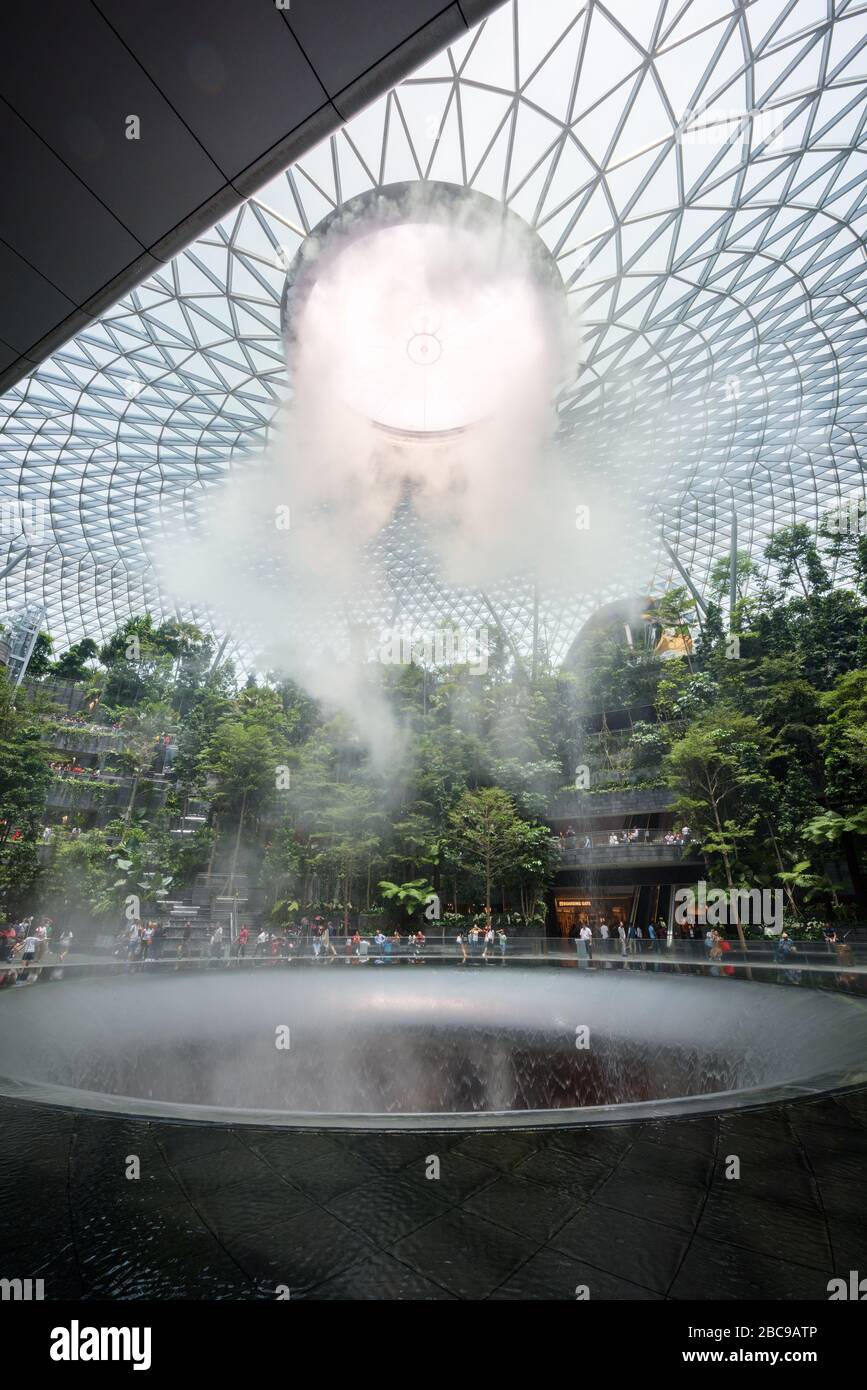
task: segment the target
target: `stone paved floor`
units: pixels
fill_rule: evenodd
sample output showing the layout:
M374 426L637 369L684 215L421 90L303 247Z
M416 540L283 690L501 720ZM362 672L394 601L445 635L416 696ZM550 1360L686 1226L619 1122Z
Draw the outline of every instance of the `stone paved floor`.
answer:
M280 1284L296 1299L574 1299L577 1285L588 1285L591 1300L826 1299L829 1277L867 1268L867 1209L862 1192L867 1163L867 1089L847 1095L724 1116L551 1131L421 1135L229 1129L122 1120L0 1101L0 1277L43 1277L48 1299L273 1299ZM726 1179L727 1158L740 1159L740 1179ZM131 1155L140 1159L140 1179L125 1177ZM430 1155L439 1158L440 1178L426 1178Z

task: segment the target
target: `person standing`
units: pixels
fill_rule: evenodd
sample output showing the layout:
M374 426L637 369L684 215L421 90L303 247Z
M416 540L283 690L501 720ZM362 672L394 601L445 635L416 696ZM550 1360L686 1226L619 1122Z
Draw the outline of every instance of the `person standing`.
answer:
M586 955L588 962L592 962L592 940L593 934L589 923L585 923L580 932L580 937L583 942Z
M579 968L584 968L587 963L587 953L586 942L583 934L584 928L577 928L573 928L575 949L577 962Z
M191 953L192 925L190 921L186 920L183 925L181 941L179 945L178 954L183 958L188 958Z
M249 930L245 922L239 930L238 943L238 959L245 959L247 946L249 939Z
M627 933L624 923L620 922L617 928L617 932L620 943L620 952L623 957L625 957L627 953Z
M154 924L148 921L142 930L141 936L140 955L141 960L144 961L148 958L153 937Z
M456 942L461 953L461 963L463 964L467 963L468 957L465 937L463 932L459 931L456 938Z
M501 961L505 963L507 947L507 934L504 928L500 927L498 934L498 938Z
M38 941L36 956L36 962L41 964L48 950L50 934L52 929L51 919L45 917L37 927L34 933Z

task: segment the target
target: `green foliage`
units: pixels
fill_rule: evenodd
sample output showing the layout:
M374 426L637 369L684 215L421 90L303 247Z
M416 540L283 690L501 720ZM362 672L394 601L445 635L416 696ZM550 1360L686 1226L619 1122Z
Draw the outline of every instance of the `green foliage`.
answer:
M81 681L91 674L92 664L98 656L98 646L91 638L85 638L72 646L51 666L51 674L57 680L71 682Z
M265 909L277 923L294 911L376 911L378 898L404 910L422 890L439 894L445 911L458 914L496 903L533 921L552 877L550 834L544 822L553 795L573 787L577 766L591 769L590 793L613 787L669 786L706 859L708 878L737 887L781 885L792 916L832 909L867 917L865 790L867 782L867 554L863 538L795 526L778 531L767 546L768 577L745 555L737 556L735 611L729 614L729 556L721 554L712 566L701 616L689 590L679 586L656 598L627 641L622 613L586 627L563 670L552 670L543 651L522 668L500 633L486 673L371 664L364 673L372 700L383 702L395 726L395 751L387 767L373 761L361 726L276 673L250 678L240 690L212 640L190 624L131 617L99 651L102 670L94 670L94 644L83 638L49 669L50 638L40 648L48 676L85 680L95 716L123 726L110 762L130 779L118 801L114 831L92 829L40 856L37 843L50 778L38 740L58 718L39 697L21 714L0 694L0 891L6 912L21 902L86 903L110 917L127 892L183 891L206 866L234 881L242 873L264 893ZM173 790L162 812L149 794L159 734L178 737ZM168 834L192 798L208 808L208 824L191 834ZM654 648L660 631L686 639L681 656ZM83 808L100 794L99 780L74 783ZM831 584L841 566L854 588Z
M396 884L386 880L381 880L378 886L384 900L402 907L410 917L423 906L434 891L433 887L425 879L421 878L400 884Z
M53 647L53 639L48 633L38 632L27 667L27 676L36 678L41 677L51 670L51 658Z
M26 900L38 881L37 837L43 822L46 797L52 779L47 758L41 745L40 730L26 706L21 711L13 701L13 693L4 670L0 669L0 910L6 916L13 915Z

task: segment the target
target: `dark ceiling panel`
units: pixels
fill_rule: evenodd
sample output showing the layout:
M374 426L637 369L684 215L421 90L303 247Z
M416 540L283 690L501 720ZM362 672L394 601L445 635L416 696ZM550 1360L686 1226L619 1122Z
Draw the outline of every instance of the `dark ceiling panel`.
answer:
M142 247L105 207L100 204L62 161L0 100L0 146L4 190L14 190L14 196L5 196L0 204L0 238L76 304L81 304L141 253Z
M503 0L291 0L282 9L275 0L22 0L2 0L0 22L0 240L0 341L21 355L10 364L7 351L0 351L0 391L6 389L153 271L368 103L499 5ZM141 117L141 140L125 140L125 117Z
M96 0L100 11L137 55L142 65L230 180L327 102L326 94L272 0L183 0L148 0L148 4L130 4L128 0Z
M0 8L0 54L2 58L2 91L7 102L87 185L145 247L165 233L167 222L178 223L221 188L225 180L205 151L88 0L44 0L38 5L9 4ZM126 116L140 117L141 139L126 139Z
M363 3L347 6L343 0L292 0L291 7L283 13L324 84L329 96L335 96L423 26L450 6L450 0L381 0L376 9L376 23L372 24L369 6Z
M32 342L37 340L71 312L74 306L52 285L4 244L0 241L0 320L3 326L3 338L19 353L26 354Z

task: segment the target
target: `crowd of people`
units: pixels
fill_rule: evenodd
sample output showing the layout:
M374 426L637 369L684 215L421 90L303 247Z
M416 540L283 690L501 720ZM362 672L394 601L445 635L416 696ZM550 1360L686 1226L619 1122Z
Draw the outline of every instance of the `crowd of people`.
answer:
M75 935L68 929L61 931L50 917L35 918L31 915L16 923L0 927L0 963L20 963L24 968L17 974L18 982L27 982L31 977L30 967L53 963L62 964L70 949Z
M627 926L621 918L610 925L602 918L592 924L586 920L573 923L568 934L574 944L579 963L592 960L595 940L599 942L600 950L607 952L612 948L623 956L637 954L647 942L647 949L652 951L658 942L667 939L667 926L661 917L657 922L649 921L644 929L635 922Z
M574 826L570 823L558 835L562 849L573 849L580 843L580 847L587 850L597 847L608 846L612 847L645 844L685 845L691 841L691 832L689 826L685 825L680 829L672 829L664 831L659 828L639 827L626 828L604 832L587 832L578 837Z
M60 726L79 729L85 728L95 734L100 735L110 732L120 731L122 726L119 722L95 722L90 714L66 714L53 717L52 722Z
M495 929L492 923L488 923L485 927L475 924L465 933L460 931L455 940L461 952L462 959L461 963L465 964L475 959L488 960L494 958L498 953L501 959L505 959L508 940L507 934L503 926Z
M298 923L274 929L263 927L258 931L243 923L235 936L221 922L198 934L191 918L177 924L134 920L120 930L113 955L130 963L162 960L173 954L178 961L207 958L214 963L246 960L278 962L303 957L322 964L341 960L351 963L389 964L402 960L422 962L429 942L421 926L402 933L398 928L386 932L381 926L372 936L363 934L357 929L343 932L335 922L320 917L303 919ZM478 959L487 961L495 956L506 957L507 929L490 923L459 930L455 939L462 963Z
M86 778L93 780L113 775L121 775L107 773L96 767L85 767L74 762L53 761L48 764L50 768L57 776L71 775Z

